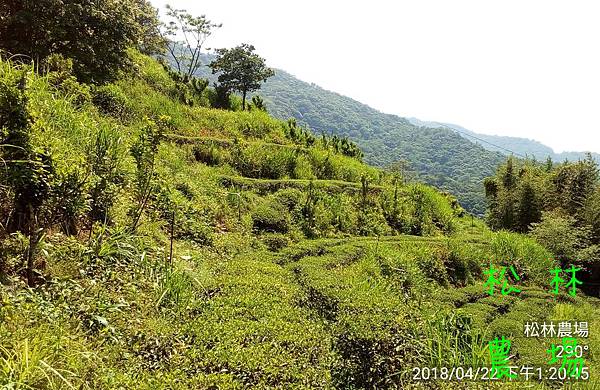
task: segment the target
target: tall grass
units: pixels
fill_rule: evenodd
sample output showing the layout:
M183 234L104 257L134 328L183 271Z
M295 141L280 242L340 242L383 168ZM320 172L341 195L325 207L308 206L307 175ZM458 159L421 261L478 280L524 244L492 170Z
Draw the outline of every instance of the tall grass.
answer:
M82 388L82 379L79 370L83 363L82 356L73 351L68 351L66 345L64 345L65 339L61 333L47 327L40 327L36 329L32 328L25 338L14 338L7 344L0 346L0 389L71 389ZM70 347L75 347L72 343L68 343ZM76 347L81 350L82 346L78 345Z
M182 312L190 309L197 296L196 291L202 288L199 284L188 272L172 267L166 267L159 276L155 293L157 297L156 303L156 307L169 309L174 312Z
M496 265L508 266L513 264L524 280L532 281L541 285L547 285L549 281L548 279L549 271L558 265L552 254L547 250L533 240L524 235L502 231L502 232L488 234L488 238L490 242L490 261Z
M472 327L471 319L465 315L454 312L443 312L437 313L433 316L425 319L423 328L415 331L422 332L424 337L421 342L423 349L422 356L424 359L424 363L431 367L481 367L485 361L486 343L486 339L484 334Z

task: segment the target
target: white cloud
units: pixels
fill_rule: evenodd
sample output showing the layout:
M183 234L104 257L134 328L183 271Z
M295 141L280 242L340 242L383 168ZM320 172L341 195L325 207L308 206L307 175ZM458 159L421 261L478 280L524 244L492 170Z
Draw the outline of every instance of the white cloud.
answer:
M243 42L253 43L271 65L286 70L305 80L352 97L385 112L431 120L455 123L482 133L518 136L537 139L557 150L589 150L600 152L600 131L597 118L600 88L600 52L597 48L597 39L600 35L600 3L592 1L514 0L497 1L467 0L372 1L306 0L300 2L265 0L245 1L238 0L203 2L176 0L169 3L225 24L207 43L212 47L230 47ZM165 3L153 0L154 5L163 7Z

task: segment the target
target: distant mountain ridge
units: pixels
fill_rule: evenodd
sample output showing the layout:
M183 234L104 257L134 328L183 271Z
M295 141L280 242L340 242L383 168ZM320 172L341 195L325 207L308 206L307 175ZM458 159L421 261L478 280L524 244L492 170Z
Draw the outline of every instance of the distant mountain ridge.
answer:
M444 128L453 130L473 142L478 143L487 150L500 152L505 155L509 155L513 154L523 157L534 157L539 160L544 160L550 157L556 162L561 162L565 160L575 161L586 157L586 152L568 152L556 153L551 147L547 146L536 140L519 137L492 135L477 133L458 125L447 123L431 121L423 121L416 118L412 117L407 119L415 125L436 128ZM591 152L592 155L596 161L600 162L600 154Z

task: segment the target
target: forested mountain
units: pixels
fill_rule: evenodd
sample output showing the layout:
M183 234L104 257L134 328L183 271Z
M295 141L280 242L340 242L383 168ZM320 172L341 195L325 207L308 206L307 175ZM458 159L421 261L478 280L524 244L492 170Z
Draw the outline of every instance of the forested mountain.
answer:
M492 151L496 151L506 155L512 155L534 157L539 160L544 160L550 157L556 162L562 162L566 160L575 161L586 158L586 152L567 152L557 153L551 148L535 140L520 137L502 136L477 133L458 125L446 123L427 121L423 121L416 118L408 118L411 123L418 126L424 126L434 128L443 128L450 129L455 131L467 139L479 144L486 149ZM600 162L600 154L596 153L591 153L596 161Z
M382 167L405 160L407 170L414 178L450 192L456 196L465 208L477 214L484 214L485 202L482 184L485 177L490 176L504 159L500 153L489 151L479 145L467 141L453 130L416 126L405 118L383 113L353 99L300 80L283 70L276 70L276 74L268 80L259 92L267 103L267 108L273 116L283 119L292 117L298 119L299 123L307 125L317 134L322 133L348 137L357 142L364 152L366 163ZM197 75L215 80L208 67L204 66L198 70ZM206 65L211 61L211 56L204 56L203 61Z

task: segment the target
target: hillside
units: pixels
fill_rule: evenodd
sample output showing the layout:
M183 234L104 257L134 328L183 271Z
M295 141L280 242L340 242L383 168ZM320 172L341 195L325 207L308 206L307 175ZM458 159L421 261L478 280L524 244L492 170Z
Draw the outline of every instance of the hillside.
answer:
M556 265L551 253L524 235L492 232L479 220L467 217L453 197L420 183L404 184L396 177L340 152L332 138L320 138L256 109L248 112L210 108L215 92L209 88L192 97L152 58L130 51L132 69L113 83L100 87L82 84L60 73L35 74L30 66L0 62L0 92L7 112L20 115L27 121L1 121L5 137L0 150L9 169L31 169L39 185L35 205L39 230L9 232L11 222L0 229L0 385L9 388L73 389L338 388L420 388L423 383L415 379L413 367L489 366L488 342L495 337L511 337L514 364L546 364L546 344L559 339L523 338L523 321L589 321L591 330L599 329L600 301L583 296L551 295L546 286L548 269ZM520 295L489 295L483 281L489 264L513 266L521 276ZM9 220L27 192L14 193L12 177L0 176L1 221ZM8 158L12 150L7 140L27 146L43 163L30 165ZM456 139L454 133L421 129L428 147ZM25 267L33 236L39 239L33 258L33 280L26 284ZM593 378L600 374L599 358L594 353L586 357ZM593 351L600 347L597 333L585 340ZM482 386L470 377L464 377L464 386ZM454 388L452 382L436 381L437 388Z
M417 180L430 184L454 194L466 209L476 214L483 214L485 210L485 201L482 184L484 179L492 174L497 165L505 159L500 153L491 152L476 144L469 142L452 130L417 126L413 125L409 120L393 115L385 114L355 100L302 81L282 70L277 70L275 76L269 79L261 89L259 95L265 98L269 112L279 119L295 118L302 124L308 125L315 133L333 134L352 138L364 150L366 163L381 167L385 167L402 160L409 162L407 168ZM199 76L215 80L208 67L201 67L197 73ZM212 56L205 55L202 63L210 63Z
M567 152L557 153L551 148L538 141L519 137L502 136L477 133L458 125L436 122L426 121L422 121L416 118L409 118L410 122L417 126L425 126L433 128L444 128L454 130L467 139L475 143L479 144L487 150L498 152L508 156L514 154L517 156L535 157L538 161L543 161L550 157L556 162L562 162L566 160L572 161L583 160L586 156L586 152ZM597 153L591 153L596 161L600 162L600 155Z
M408 162L406 169L419 180L454 194L466 209L476 214L483 215L486 205L482 187L483 180L492 174L496 166L505 159L500 156L534 157L542 162L549 156L556 162L575 161L585 158L585 152L570 152L556 153L549 147L537 141L518 137L499 136L476 133L458 125L420 120L416 118L405 118L382 113L348 97L323 89L318 86L300 80L283 70L277 70L276 75L268 80L259 93L266 101L271 114L279 119L295 118L301 123L306 124L317 133L336 134L354 139L365 152L365 161L376 166L385 167L402 160ZM204 66L200 68L197 74L214 82L217 78L210 73L210 69ZM202 62L207 65L214 57L203 54ZM592 153L596 161L600 161L600 155Z

